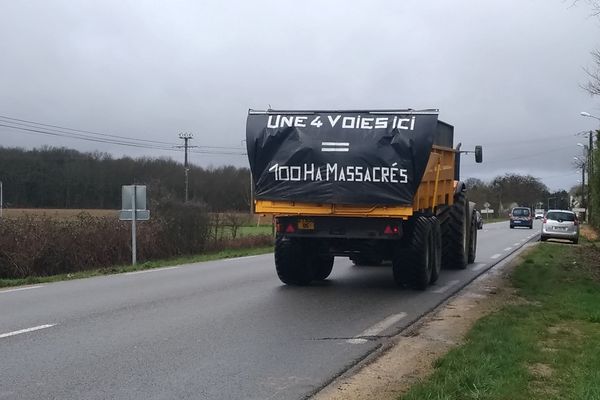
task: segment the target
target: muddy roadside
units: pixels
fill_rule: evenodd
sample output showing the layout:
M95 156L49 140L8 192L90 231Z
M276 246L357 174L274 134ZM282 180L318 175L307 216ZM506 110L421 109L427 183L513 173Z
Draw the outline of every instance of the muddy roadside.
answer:
M428 376L432 372L434 362L453 348L463 343L465 335L477 320L507 304L523 302L515 293L508 280L511 271L519 264L536 243L530 243L526 249L517 256L496 266L476 279L460 292L445 302L412 326L391 340L391 345L380 353L375 355L338 378L314 396L312 400L360 400L375 399L392 400L408 390L412 385Z

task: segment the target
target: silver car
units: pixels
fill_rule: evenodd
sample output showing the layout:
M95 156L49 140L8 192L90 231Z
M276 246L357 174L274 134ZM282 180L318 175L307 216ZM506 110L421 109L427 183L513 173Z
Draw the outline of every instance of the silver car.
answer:
M545 241L548 239L564 239L569 240L576 244L579 238L579 222L575 213L567 210L548 210L542 224L541 237L541 241Z

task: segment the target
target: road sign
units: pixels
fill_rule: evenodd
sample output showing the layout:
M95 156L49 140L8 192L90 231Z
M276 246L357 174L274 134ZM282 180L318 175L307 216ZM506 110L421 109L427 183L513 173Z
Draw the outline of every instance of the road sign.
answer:
M485 214L489 214L487 213L493 214L494 212L494 210L492 209L484 209L480 210L480 213Z
M577 212L582 213L587 211L587 209L585 208L572 208L573 213L574 212Z
M122 209L119 214L120 220L132 220L132 264L136 265L137 258L136 235L136 220L149 220L149 212L146 208L146 186L142 185L124 185L122 188Z
M138 210L146 210L146 186L142 185L123 185L122 188L122 210L130 210L134 208ZM135 207L131 206L134 198L136 203Z
M488 209L489 208L491 204L488 202L486 202L483 204L484 208Z
M133 209L136 209L135 220L139 221L148 220L150 216L149 210L146 210L146 186L142 185L124 185L122 188L122 209L119 214L119 219L122 220L129 221L133 220ZM135 200L135 207L132 205Z

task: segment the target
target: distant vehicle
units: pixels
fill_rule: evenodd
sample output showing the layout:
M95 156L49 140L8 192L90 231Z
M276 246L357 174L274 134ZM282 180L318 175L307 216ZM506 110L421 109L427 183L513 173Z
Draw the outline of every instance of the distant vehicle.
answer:
M483 221L482 216L479 210L476 210L476 221L477 229L482 229L483 227Z
M512 229L516 226L520 226L527 227L532 230L533 226L533 220L530 208L524 207L516 207L511 210L510 217L510 229Z
M564 239L569 240L576 244L578 243L579 235L579 222L575 213L567 210L548 210L542 224L541 237L541 241L545 241L548 239Z
M534 212L534 218L537 219L543 219L544 217L544 213L545 213L544 209L535 209Z

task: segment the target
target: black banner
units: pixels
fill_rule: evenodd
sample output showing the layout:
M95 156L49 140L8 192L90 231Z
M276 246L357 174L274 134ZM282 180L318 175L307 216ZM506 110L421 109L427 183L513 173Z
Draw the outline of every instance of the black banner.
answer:
M246 136L249 161L255 185L255 199L318 203L386 205L411 204L427 164L438 123L437 111L422 112L404 111L301 112L275 111L260 112L251 110L248 115Z

